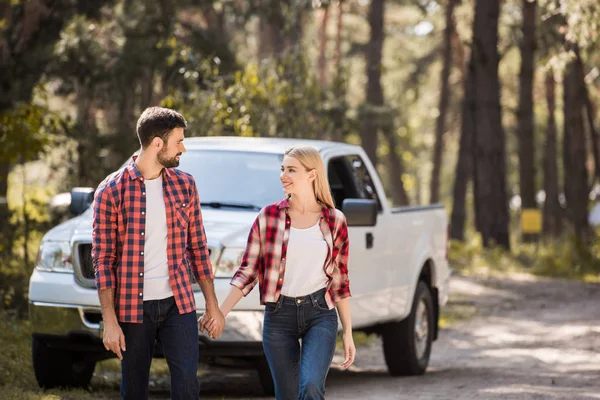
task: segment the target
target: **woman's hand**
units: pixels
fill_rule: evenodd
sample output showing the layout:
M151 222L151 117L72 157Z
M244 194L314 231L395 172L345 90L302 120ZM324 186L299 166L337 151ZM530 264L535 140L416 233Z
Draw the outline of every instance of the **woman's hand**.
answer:
M355 345L353 340L352 331L344 332L343 337L344 354L345 358L344 362L340 364L342 368L346 369L352 365L354 361L355 357L356 351Z

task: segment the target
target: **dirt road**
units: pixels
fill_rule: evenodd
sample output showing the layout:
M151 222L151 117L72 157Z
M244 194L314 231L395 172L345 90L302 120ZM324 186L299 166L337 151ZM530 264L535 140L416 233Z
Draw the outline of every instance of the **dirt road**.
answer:
M539 279L524 274L510 278L493 278L485 279L454 277L452 283L452 307L465 307L477 310L476 315L468 321L459 322L442 331L439 339L434 345L430 367L425 376L395 379L387 375L379 339L359 349L355 366L349 372L334 368L328 377L326 399L544 399L600 399L600 285ZM252 371L211 370L202 377L202 399L269 399L262 396L256 375ZM153 399L168 398L168 393L162 389L152 391ZM333 362L342 360L339 354Z

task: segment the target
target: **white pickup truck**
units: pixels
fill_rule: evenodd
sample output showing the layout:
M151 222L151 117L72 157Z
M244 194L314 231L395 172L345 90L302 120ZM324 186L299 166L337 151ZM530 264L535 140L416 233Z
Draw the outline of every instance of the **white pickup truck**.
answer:
M192 174L198 186L205 229L215 275L215 289L219 300L224 299L230 287L230 279L239 265L251 224L261 208L282 198L283 194L279 178L280 167L285 150L295 144L308 144L318 149L324 160L335 203L346 215L350 238L349 273L352 295L351 302L353 329L380 334L383 339L383 354L391 375L414 375L424 373L428 365L432 342L437 337L439 311L448 299L449 270L447 260L447 217L442 205L391 208L377 173L361 147L335 142L267 138L211 137L186 139L187 152L182 156L180 168ZM53 228L43 237L35 269L30 279L29 294L30 317L33 329L32 348L33 363L38 384L44 387L89 385L96 362L115 356L105 350L101 341L102 321L91 258L92 202L93 188L77 188L72 191L71 210L77 216ZM263 353L261 341L264 307L259 304L258 289L241 300L227 318L225 331L219 340L201 334L199 344L200 358L206 363L224 365L249 365L257 368L265 392L273 392L272 380ZM204 300L197 284L195 295L199 316L203 311ZM162 357L159 346L155 357Z

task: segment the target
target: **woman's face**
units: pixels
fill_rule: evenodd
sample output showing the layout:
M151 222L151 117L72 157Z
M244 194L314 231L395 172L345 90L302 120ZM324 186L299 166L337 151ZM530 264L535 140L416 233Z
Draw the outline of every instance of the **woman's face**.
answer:
M282 183L284 193L288 195L297 194L308 193L313 190L312 187L312 182L315 178L315 170L307 171L297 159L286 155L284 156L281 168L280 179Z

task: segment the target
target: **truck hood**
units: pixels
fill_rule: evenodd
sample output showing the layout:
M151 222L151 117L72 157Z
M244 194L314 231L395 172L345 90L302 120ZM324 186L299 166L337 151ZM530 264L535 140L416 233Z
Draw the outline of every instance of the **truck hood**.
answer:
M211 246L242 247L246 245L247 238L252 224L258 213L256 211L228 210L204 208L202 210L203 221L208 243ZM93 215L91 207L83 214L54 227L45 234L43 240L62 241L71 241L74 235L80 238L88 236L91 242Z

